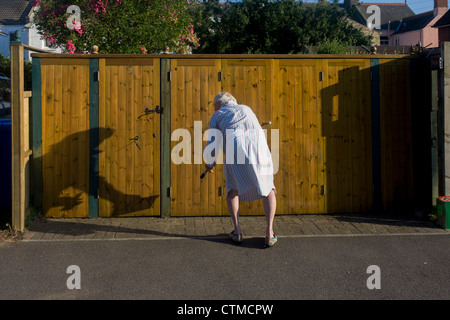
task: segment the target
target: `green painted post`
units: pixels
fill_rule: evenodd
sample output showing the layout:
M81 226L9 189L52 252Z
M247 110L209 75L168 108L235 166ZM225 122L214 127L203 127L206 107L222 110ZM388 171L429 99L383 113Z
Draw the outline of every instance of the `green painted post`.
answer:
M161 218L169 218L171 213L170 210L171 201L170 197L171 175L170 167L171 167L170 153L171 139L171 130L170 126L171 112L170 108L171 102L170 98L171 94L171 88L169 74L171 68L170 59L161 59L161 76L160 80L161 90L161 106L163 110L161 117L160 129L161 131L161 151L160 149L161 157L161 188L160 192L161 196L160 211L161 209Z
M32 61L32 152L32 178L31 184L32 195L31 200L34 207L38 210L42 210L43 204L43 178L42 145L42 99L41 94L42 96L41 59L39 58L33 58Z

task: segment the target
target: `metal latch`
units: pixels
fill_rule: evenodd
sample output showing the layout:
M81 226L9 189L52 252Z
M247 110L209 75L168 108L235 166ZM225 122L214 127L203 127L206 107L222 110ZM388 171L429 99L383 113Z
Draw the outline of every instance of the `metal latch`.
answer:
M163 108L161 108L158 104L155 109L150 110L149 108L145 108L144 113L145 114L140 115L138 118L138 119L144 116L146 116L152 113L156 113L161 114L163 113Z

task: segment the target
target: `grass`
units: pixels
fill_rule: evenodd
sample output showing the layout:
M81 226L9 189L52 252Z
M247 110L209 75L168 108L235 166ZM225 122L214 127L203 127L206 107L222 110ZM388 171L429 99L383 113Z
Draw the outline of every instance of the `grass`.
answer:
M11 214L10 210L4 210L0 212L0 242L13 241L22 239L23 232L18 231L12 226L11 219ZM29 230L35 221L39 221L44 219L41 212L35 208L31 208L31 209L27 216L25 220L25 230Z

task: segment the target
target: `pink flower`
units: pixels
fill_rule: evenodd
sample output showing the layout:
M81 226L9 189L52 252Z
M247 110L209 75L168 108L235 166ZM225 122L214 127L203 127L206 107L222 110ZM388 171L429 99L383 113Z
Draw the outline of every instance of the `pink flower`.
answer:
M71 54L75 53L76 49L75 45L73 44L72 40L68 40L66 44L66 48L69 54Z

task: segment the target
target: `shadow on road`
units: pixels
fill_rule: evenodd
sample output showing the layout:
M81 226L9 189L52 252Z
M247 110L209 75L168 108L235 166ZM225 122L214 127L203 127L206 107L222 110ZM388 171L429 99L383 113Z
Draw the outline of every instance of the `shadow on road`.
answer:
M36 221L29 230L31 232L39 232L47 234L53 234L52 239L65 239L76 236L80 236L80 239L94 239L99 240L101 239L146 238L150 239L160 237L187 239L203 240L230 245L243 248L264 249L264 237L252 237L244 238L243 242L239 244L233 243L228 234L224 233L201 235L190 234L189 232L177 232L156 230L148 228L143 228L109 224L106 220L104 224L98 224L86 222L66 221L62 219L56 220L44 220Z

